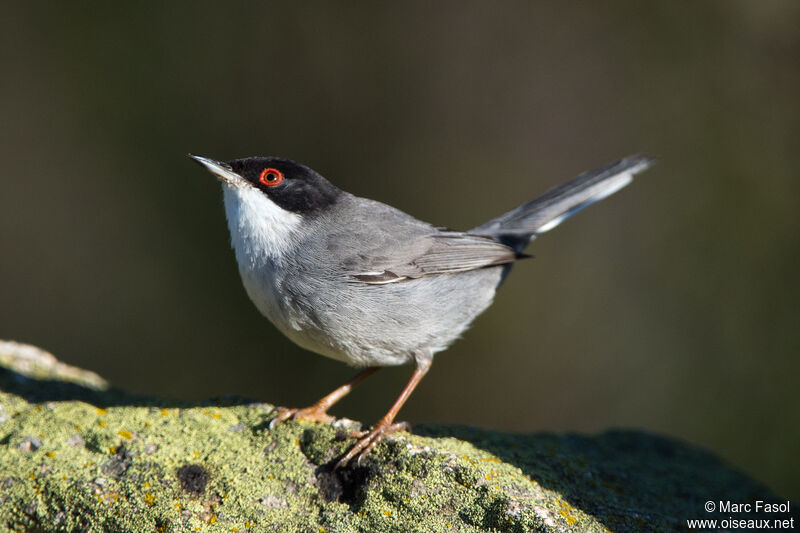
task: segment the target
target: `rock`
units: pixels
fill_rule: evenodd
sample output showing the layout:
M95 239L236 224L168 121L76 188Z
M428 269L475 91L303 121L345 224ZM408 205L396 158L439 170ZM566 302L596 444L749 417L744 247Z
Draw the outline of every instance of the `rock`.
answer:
M355 531L684 531L687 518L716 518L702 508L707 500L780 502L768 490L728 466L709 453L675 440L638 431L610 431L594 436L567 434L514 435L468 427L418 426L413 434L397 434L379 445L364 465L334 472L330 463L347 449L350 442L342 438L348 424L287 423L269 431L273 406L232 397L195 403L132 396L112 388L94 374L64 365L42 350L4 342L0 346L0 510L0 529L22 531L103 531L126 532L181 531L235 532L256 531L348 532Z

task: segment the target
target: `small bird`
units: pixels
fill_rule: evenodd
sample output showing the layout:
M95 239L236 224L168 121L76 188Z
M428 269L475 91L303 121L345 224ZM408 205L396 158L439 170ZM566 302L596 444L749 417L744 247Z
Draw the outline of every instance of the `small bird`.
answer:
M431 225L383 203L358 197L339 189L315 171L297 162L277 157L251 157L225 162L189 155L222 181L226 216L243 284L254 305L286 336L301 347L363 369L359 374L309 407L298 409L280 408L270 427L290 419L332 422L328 409L379 368L414 363L413 375L391 408L371 429L351 435L359 440L337 463L338 469L356 458L358 463L388 434L408 428L407 424L395 422L396 415L432 364L434 354L446 349L491 304L496 291L530 242L580 210L627 186L636 174L648 168L654 160L645 156L633 156L591 171L473 229L464 232Z

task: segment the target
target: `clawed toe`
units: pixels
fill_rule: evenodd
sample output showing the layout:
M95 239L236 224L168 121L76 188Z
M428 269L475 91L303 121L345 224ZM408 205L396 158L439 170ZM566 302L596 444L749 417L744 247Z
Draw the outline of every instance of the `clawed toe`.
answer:
M328 414L323 410L313 407L298 409L300 408L291 408L279 407L277 415L269 422L269 429L272 430L280 424L288 420L311 421L330 423L335 421L335 417Z
M269 429L272 430L280 424L292 417L296 413L297 409L294 409L282 407L277 407L277 414L269 423Z
M348 433L347 437L360 439L356 443L340 461L336 464L335 468L337 469L346 467L355 457L356 464L360 465L364 457L366 457L385 436L400 431L410 431L410 426L407 422L390 423L379 423L371 430Z

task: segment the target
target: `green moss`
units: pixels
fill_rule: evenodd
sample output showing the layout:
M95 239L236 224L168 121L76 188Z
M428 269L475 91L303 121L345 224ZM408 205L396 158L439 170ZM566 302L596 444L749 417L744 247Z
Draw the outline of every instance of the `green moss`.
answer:
M695 505L724 490L725 497L771 499L768 492L704 452L672 440L637 432L610 432L593 437L569 435L515 435L458 427L428 426L417 428L417 434L399 434L379 444L364 466L335 471L330 467L351 443L342 437L351 427L289 422L269 431L273 406L230 399L193 404L127 396L122 392L75 381L82 389L47 391L59 376L27 375L7 355L0 373L0 421L0 529L23 531L313 531L341 532L372 531L636 531L645 528L674 529L681 518L698 517L703 512Z

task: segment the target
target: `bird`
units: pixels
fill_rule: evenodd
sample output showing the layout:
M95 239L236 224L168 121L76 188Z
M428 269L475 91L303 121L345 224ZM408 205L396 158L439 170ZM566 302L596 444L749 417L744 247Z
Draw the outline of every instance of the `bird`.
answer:
M225 162L188 154L222 182L224 208L242 283L253 304L278 330L300 347L362 369L355 377L306 408L278 408L270 428L291 419L327 422L336 420L327 411L357 385L383 367L414 364L412 376L388 411L372 428L350 434L356 441L334 466L344 469L354 460L358 466L387 434L409 429L408 423L395 421L398 412L430 368L435 354L448 348L492 302L496 292L516 262L527 257L522 251L538 236L554 228L575 213L629 185L635 175L652 166L654 158L638 154L586 173L468 231L459 231L429 224L386 204L347 193L307 166L281 157L248 157Z

